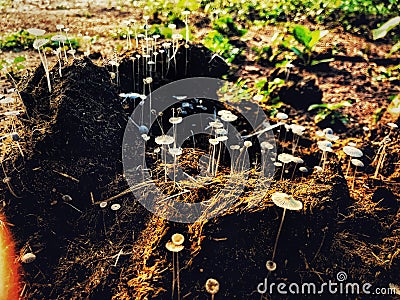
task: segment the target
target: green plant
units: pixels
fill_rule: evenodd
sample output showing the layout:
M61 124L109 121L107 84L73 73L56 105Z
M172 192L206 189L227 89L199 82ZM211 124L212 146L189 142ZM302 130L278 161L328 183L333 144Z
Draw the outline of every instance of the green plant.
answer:
M27 59L23 56L19 56L15 58L10 60L0 60L0 68L4 73L12 78L19 78L20 76L21 71L25 68L25 65L23 64L26 60Z
M291 50L302 60L303 64L307 66L311 66L326 62L332 61L334 59L329 59L317 60L313 59L315 47L320 40L330 32L327 30L315 30L313 31L306 27L301 25L295 25L292 31L292 35L297 43L303 47L300 48L292 43L290 39L283 41L283 45L287 48Z
M203 42L206 47L212 51L220 55L225 59L227 63L232 63L237 56L241 54L242 50L238 48L231 44L230 39L217 31L213 30L208 33Z
M240 29L234 21L230 15L224 15L213 21L212 27L217 31L222 34L228 36L238 36L240 37L247 33L247 29Z
M35 36L31 34L26 30L21 30L6 36L3 36L0 40L0 50L10 50L18 52L18 51L27 50L32 47L35 40ZM57 41L50 41L46 46L45 50L55 50L60 47ZM69 40L71 48L75 49L79 48L80 44L78 38L70 38ZM56 34L47 34L42 37L51 40L51 37Z
M319 123L325 120L329 120L330 124L335 124L339 122L343 124L347 124L348 120L348 117L341 112L340 110L345 107L351 106L351 102L349 101L341 101L343 102L332 104L328 103L328 104L324 103L320 104L314 104L309 106L308 111L316 111L316 114L314 118L315 123Z
M400 15L396 17L392 18L379 27L373 30L372 31L373 39L376 40L384 37L394 28L400 24ZM400 48L400 41L399 41L393 45L389 55L391 55L395 52L397 52Z

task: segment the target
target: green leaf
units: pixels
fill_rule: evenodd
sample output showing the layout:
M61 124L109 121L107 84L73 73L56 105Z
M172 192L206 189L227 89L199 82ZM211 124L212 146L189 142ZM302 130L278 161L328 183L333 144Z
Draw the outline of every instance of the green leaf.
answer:
M311 66L313 66L323 63L330 62L334 61L334 58L330 58L326 59L318 60L314 60L311 62Z
M16 57L14 60L14 64L16 64L26 61L26 58L22 56L18 56L20 57Z
M293 47L290 48L295 54L301 58L305 57L304 56L302 51L297 48L293 46Z
M308 111L311 111L317 109L323 109L327 108L327 104L323 103L321 104L313 104L308 107Z
M379 28L372 30L373 38L374 40L385 37L388 32L395 27L400 24L400 16L398 16L391 19L386 22L381 26Z
M397 43L393 45L390 51L389 55L391 55L396 52L400 49L400 41L397 42Z
M321 36L320 35L320 31L318 30L314 30L316 31L310 32L311 40L309 42L306 47L310 49L313 48L316 43L320 40Z
M307 27L299 25L296 25L293 30L293 35L297 41L307 47L312 39L311 32Z

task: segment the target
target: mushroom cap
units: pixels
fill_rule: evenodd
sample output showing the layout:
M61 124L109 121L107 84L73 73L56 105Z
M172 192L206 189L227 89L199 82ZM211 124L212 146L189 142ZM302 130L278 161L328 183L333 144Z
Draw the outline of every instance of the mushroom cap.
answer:
M276 263L270 260L269 260L266 262L266 266L267 270L271 272L276 270L276 265L277 267Z
M323 170L323 168L319 166L314 166L313 169L318 173L322 172Z
M111 210L116 211L120 209L121 207L121 205L116 203L116 204L111 205Z
M301 136L303 135L304 131L306 128L303 126L296 124L292 124L291 123L290 128L294 134Z
M299 170L300 172L307 173L308 171L309 170L305 167L300 167Z
M331 147L332 147L332 143L330 141L326 140L322 141L318 141L317 144L319 149L325 152L331 152L333 151Z
M33 44L34 49L38 49L48 43L49 41L48 39L40 38L41 39L36 39Z
M73 200L71 196L67 194L66 194L62 196L62 200L66 202L71 202Z
M240 148L240 146L238 145L230 145L229 149L230 148L232 150L239 150Z
M344 152L348 155L352 157L354 157L358 158L363 156L363 152L357 148L356 148L352 146L345 146L343 149Z
M210 122L209 121L209 126L215 129L222 128L223 128L223 124L218 120Z
M398 125L394 123L390 122L391 123L387 123L386 125L392 128L398 128Z
M340 137L333 134L325 134L325 138L330 141L337 141L339 138Z
M280 192L276 192L272 194L271 198L275 205L276 205L282 208L290 210L298 210L302 209L303 205L301 201L295 200L292 196L285 193Z
M185 239L183 235L179 233L176 233L172 235L171 240L174 245L179 246L183 244Z
M183 35L178 33L173 34L171 37L173 40L179 40L183 38Z
M351 159L351 162L354 166L359 167L364 167L364 163L362 161L358 159Z
M139 127L139 132L142 134L147 134L149 131L150 130L146 127L148 126L142 125L140 126Z
M150 136L149 136L146 134L142 134L141 137L142 137L144 141L146 141L150 140Z
M216 138L219 142L223 142L228 140L228 136L224 135L220 136Z
M218 293L220 286L219 282L216 279L210 278L206 280L205 288L206 290L209 294L214 295L217 293Z
M266 141L263 141L260 145L262 149L272 150L274 147L272 144Z
M214 146L218 144L219 143L218 139L214 138L210 138L212 139L209 139L209 143Z
M221 120L225 121L226 122L233 122L237 120L238 118L238 117L230 112L222 115L221 116Z
M65 42L67 40L66 36L65 36L61 34L59 34L52 36L51 39L53 41L61 42Z
M108 203L104 201L99 204L100 208L105 208L106 207Z
M161 145L168 145L173 143L174 142L174 138L172 136L166 135L162 135L155 138L155 140L156 144Z
M35 28L31 28L27 29L27 32L32 35L36 36L40 36L44 35L46 31L41 29Z
M185 248L184 247L183 245L175 245L172 241L168 241L165 246L166 246L166 249L171 252L175 252L176 253L181 251Z
M23 263L27 263L27 264L31 263L36 260L36 255L33 253L29 252L25 254L21 257L21 262Z
M294 156L290 154L284 153L282 153L278 155L278 160L283 163L289 163L293 161Z
M217 128L215 131L216 134L222 135L226 135L228 133L226 129L222 128Z
M191 12L187 10L184 10L182 13L182 15L189 15Z
M252 142L250 141L245 141L244 144L245 147L248 148L252 146Z
M176 156L178 156L182 154L182 148L178 147L173 147L168 150L168 151L171 155Z
M143 80L145 84L151 84L153 81L152 77L147 77Z
M183 118L181 117L171 117L170 119L169 117L169 122L172 124L178 124L182 122Z
M282 167L282 163L278 162L274 162L274 166L278 167Z
M276 114L276 118L282 120L288 119L288 115L284 113L279 112L279 113Z
M225 115L228 115L232 113L228 110L223 110L225 109L218 111L218 113L216 113L220 116Z
M303 164L304 162L304 160L302 158L298 157L293 157L292 160L294 163L299 164Z
M325 134L323 135L332 134L333 136L334 132L331 128L326 128L321 131Z

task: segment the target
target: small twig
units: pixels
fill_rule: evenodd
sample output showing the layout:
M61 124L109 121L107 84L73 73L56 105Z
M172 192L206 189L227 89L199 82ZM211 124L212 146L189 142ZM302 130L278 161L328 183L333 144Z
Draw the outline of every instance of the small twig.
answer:
M62 176L72 180L79 183L79 180L67 174L60 172L56 170L53 170L53 172L58 174Z

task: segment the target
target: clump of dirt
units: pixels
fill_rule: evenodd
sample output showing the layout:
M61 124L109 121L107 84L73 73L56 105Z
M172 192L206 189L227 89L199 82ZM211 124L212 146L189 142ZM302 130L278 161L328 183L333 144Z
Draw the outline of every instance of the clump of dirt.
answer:
M122 179L117 177L122 173L121 152L122 137L127 118L120 102L115 88L111 83L108 71L104 68L97 66L88 58L76 60L62 68L62 77L52 76L52 93L48 92L46 81L42 67L38 67L31 77L21 83L21 95L30 118L24 124L29 146L25 157L19 157L14 163L15 168L10 168L11 185L17 197L6 195L10 200L5 209L6 214L15 227L14 232L19 249L27 249L37 254L41 274L40 278L34 278L38 268L27 266L24 275L32 286L48 284L54 270L58 268L58 260L65 252L68 241L77 237L73 231L82 231L77 222L87 208L113 191L110 185L120 188L125 185ZM40 298L50 298L45 289L30 292ZM58 73L53 67L53 74Z

